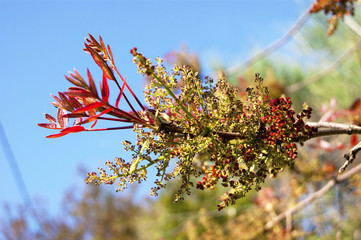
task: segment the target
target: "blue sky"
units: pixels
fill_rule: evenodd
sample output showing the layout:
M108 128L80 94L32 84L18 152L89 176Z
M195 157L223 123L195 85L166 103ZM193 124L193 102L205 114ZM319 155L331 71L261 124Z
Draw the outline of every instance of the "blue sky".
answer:
M97 1L93 0L39 1L0 0L0 44L1 48L0 69L1 75L0 120L4 128L28 190L32 198L41 198L53 213L57 213L65 190L81 191L84 176L79 174L79 165L93 172L106 161L118 157L128 158L129 154L123 151L122 141L135 139L131 131L103 132L73 134L57 139L46 139L45 136L56 132L37 127L37 123L45 121L43 113L56 114L56 109L49 104L53 100L49 94L55 94L59 91L65 91L70 85L63 76L75 67L81 74L85 73L87 66L95 76L99 71L89 55L82 51L84 38L90 33L96 36L100 35L112 48L117 66L137 95L142 97L143 79L136 72L129 50L135 46L148 57L164 56L170 50L179 49L182 43L187 44L189 50L198 54L206 73L212 71L212 66L216 63L221 63L228 67L245 60L257 49L263 48L283 35L306 9L312 1L283 0L203 1L157 1L153 0L141 1ZM6 201L12 204L22 203L22 199L2 148L0 148L0 166L2 170L0 185L0 204ZM144 195L146 195L150 184L144 184Z

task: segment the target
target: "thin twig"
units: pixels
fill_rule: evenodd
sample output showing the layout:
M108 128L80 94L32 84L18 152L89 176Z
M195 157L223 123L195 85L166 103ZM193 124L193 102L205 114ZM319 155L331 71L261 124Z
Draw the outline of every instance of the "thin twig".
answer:
M265 225L264 230L267 231L269 230L287 216L291 214L293 214L301 209L302 209L313 201L321 197L322 196L338 183L350 177L361 170L361 164L358 165L347 172L341 175L340 175L335 178L328 181L326 185L319 190L315 192L310 195L305 199L301 201L293 207L282 213L270 221Z
M343 207L344 206L343 201L343 191L342 184L341 186L340 184L336 186L336 190L337 206L337 217L336 222L337 220L337 225L336 230L337 228L336 235L336 240L341 240L342 238L342 227L343 219L342 219L344 214Z
M309 8L307 8L307 9L296 22L294 26L285 34L279 39L274 42L260 52L256 54L247 60L239 64L233 66L225 70L230 75L234 74L241 69L246 67L258 60L266 56L277 49L283 45L296 34L299 30L309 18L310 17Z
M329 128L326 130L320 130L317 132L312 134L312 135L309 139L317 137L333 135L344 134L349 134L347 135L356 134L361 134L361 127L351 124L345 124L326 122L308 122L307 125L318 129L323 128ZM347 167L353 162L356 157L357 153L361 150L361 142L360 142L350 150L351 151L343 156L346 160L343 165L339 168L339 173L340 173L344 172ZM304 139L305 141L308 140L308 139Z
M319 72L306 78L302 81L294 84L288 87L287 90L288 93L292 93L297 91L305 87L310 84L315 82L330 74L336 70L336 68L340 66L344 62L349 59L349 56L354 53L356 49L360 48L361 44L361 40L359 40L356 44L343 53L338 59Z
M357 34L360 36L361 36L361 26L355 21L353 17L346 15L344 17L344 23Z
M361 150L361 142L358 143L358 144L351 149L349 153L344 155L344 157L346 160L344 164L340 167L339 172L340 173L344 172L347 167L351 164L356 157L357 153Z
M325 68L321 71L305 79L301 82L296 83L288 87L287 92L292 93L299 90L304 87L319 80L335 71L337 67L341 65L344 62L349 59L348 57L357 49L359 48L361 44L361 40L360 40L353 46L348 50L341 55L337 60ZM345 16L344 19L344 23L357 34L361 37L361 27L353 18L349 16Z

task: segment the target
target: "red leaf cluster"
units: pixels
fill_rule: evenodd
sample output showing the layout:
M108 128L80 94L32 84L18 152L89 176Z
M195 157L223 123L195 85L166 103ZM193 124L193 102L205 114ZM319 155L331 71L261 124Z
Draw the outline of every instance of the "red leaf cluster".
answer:
M70 76L64 76L68 81L76 86L70 88L65 92L59 92L57 96L52 95L55 100L52 104L58 108L57 119L46 113L45 118L51 123L39 123L38 125L43 128L62 130L57 134L49 135L48 138L54 138L63 136L72 133L86 131L91 131L110 130L132 128L134 123L144 126L150 123L141 118L124 93L125 87L129 90L135 100L143 111L145 109L114 65L113 55L109 46L105 47L103 40L99 37L100 44L92 35L89 34L90 39L86 39L84 51L90 53L93 59L103 72L103 77L101 82L99 83L101 96L99 96L96 85L89 70L87 70L87 83L83 78L75 69L74 73L70 72ZM104 120L132 123L132 125L110 128L93 129L99 119ZM119 90L118 96L114 105L109 104L109 99L110 93L109 88L108 79L115 82ZM125 99L132 111L130 112L117 108L122 97ZM116 78L113 73L113 70L117 72L123 83L121 87ZM94 122L92 126L86 129L82 125L90 122ZM75 118L72 126L68 127L69 118ZM105 114L110 115L110 117L104 117Z

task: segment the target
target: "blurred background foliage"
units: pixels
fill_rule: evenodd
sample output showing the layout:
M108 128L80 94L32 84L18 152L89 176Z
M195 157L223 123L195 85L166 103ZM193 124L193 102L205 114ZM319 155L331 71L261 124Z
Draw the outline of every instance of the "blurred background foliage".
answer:
M173 196L178 188L177 181L171 182L158 198L148 199L137 199L137 187L133 186L126 193L118 194L88 184L81 193L71 189L64 197L62 213L58 216L50 216L40 200L35 203L34 209L8 204L4 207L8 217L1 220L0 239L181 239L333 239L341 234L343 239L361 239L360 192L361 177L357 175L339 184L319 199L296 213L291 217L291 225L284 220L266 232L262 231L266 223L325 185L327 181L337 174L337 170L343 163L343 155L350 143L350 136L325 138L330 147L325 149L317 140L307 142L304 147L299 147L299 156L294 166L273 179L268 179L261 191L253 192L236 204L217 212L218 190L200 191L193 189L192 194L177 204L173 203ZM305 102L314 109L313 120L317 121L330 106L331 98L337 99L336 109L349 108L354 101L360 97L361 81L361 48L357 47L348 54L342 62L336 63L342 55L357 44L361 38L341 22L332 37L326 36L327 26L326 16L318 14L313 16L297 34L292 41L278 51L228 76L229 81L242 91L253 83L255 73L260 73L269 89L271 97L291 96L296 110L300 110ZM190 64L203 75L196 53L189 53L185 45L179 49L165 55L168 64ZM227 69L220 63L215 66L216 71L222 70L227 75ZM336 148L343 143L347 148ZM360 17L354 17L357 22L361 21Z

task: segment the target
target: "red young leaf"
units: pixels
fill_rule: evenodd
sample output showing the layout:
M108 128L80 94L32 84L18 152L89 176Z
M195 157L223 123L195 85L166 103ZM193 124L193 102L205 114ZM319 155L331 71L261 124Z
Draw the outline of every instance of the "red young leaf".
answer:
M48 121L53 123L56 124L56 119L50 115L49 114L45 114L45 117Z
M85 119L85 120L80 123L80 125L96 120L97 118L113 110L111 109L113 108L107 108L107 109L98 114ZM93 127L92 125L91 129Z
M68 118L64 118L63 115L64 115L68 112L66 110L59 108L58 107L57 119L59 124L61 128L65 128L68 123Z
M123 77L115 67L115 70L117 74L118 74L123 82L126 86L129 91L132 95L133 97L141 108L142 108L143 111L145 111L145 107L143 105L137 97L129 86L126 82L126 78L125 80Z
M85 131L85 128L82 126L81 126L75 125L77 126L68 127L60 131L62 132L59 133L73 133Z
M74 75L71 71L70 74L71 76L79 81L83 84L86 85L86 83L79 73L75 68L74 71L75 74Z
M92 98L82 98L82 100L84 107L96 102L96 100ZM89 109L88 111L88 115L93 116L91 115L96 115L97 110L95 109Z
M72 107L68 104L70 103L66 104L68 103L64 103L64 101L56 96L51 94L51 95L57 102L58 103L54 102L50 103L56 107L61 108L68 111L73 111ZM60 95L60 92L59 93Z
M114 60L113 55L111 49L109 45L107 45L107 47L109 54L110 55L112 64L114 65Z
M77 97L94 97L93 94L86 90L76 87L72 87L70 88L69 88L67 92L63 92L68 96Z
M59 96L60 97L62 101L61 103L63 106L65 110L69 111L73 111L73 108L67 98L64 93L60 92L58 92Z
M351 148L357 145L358 143L358 139L356 134L353 134L351 137L350 142L350 146Z
M116 101L115 106L116 107L118 108L119 103L124 91L125 85L125 83L123 83L121 90L118 96Z
M67 80L73 84L80 87L84 87L84 85L80 82L77 80L70 77L66 75L64 75Z
M38 123L38 126L49 129L62 129L58 124L48 123Z
M106 58L109 58L107 51L107 50L101 37L102 36L99 36L99 40L102 48L101 49L103 50L103 54L104 53Z
M101 49L101 47L97 40L90 34L89 33L89 37L91 38L91 41L87 41L90 43L96 46L96 48Z
M85 128L81 126L71 126L73 127L69 127L64 129L60 131L60 133L47 136L47 138L56 138L66 135L70 133L73 133L85 131Z
M84 117L88 117L88 115L84 113L68 113L70 114L65 114L64 113L63 118L77 118Z
M57 102L51 102L51 104L57 108L62 108L62 106Z
M82 118L76 118L74 121L73 126L78 125L82 125L80 123L82 122Z
M74 97L69 97L69 101L71 105L72 105L74 109L77 109L82 107L82 104Z
M61 133L46 136L46 138L57 138L68 134L69 133L65 133L59 132Z
M101 88L102 97L102 101L103 100L108 103L109 95L109 87L107 81L107 77L106 79L105 74L103 74L103 84Z
M97 121L97 119L96 119L89 129L91 129L96 125Z
M88 111L92 109L93 109L104 106L105 105L101 102L95 102L78 109L77 109L71 113L78 113Z
M90 72L88 68L87 70L87 74L89 83L89 88L92 93L97 97L98 97L98 95L96 87L94 81Z
M96 63L101 69L105 75L108 79L115 80L115 78L111 70L107 64L101 56L93 49L89 46L90 45L85 44L86 49L88 50L91 55L93 59Z

